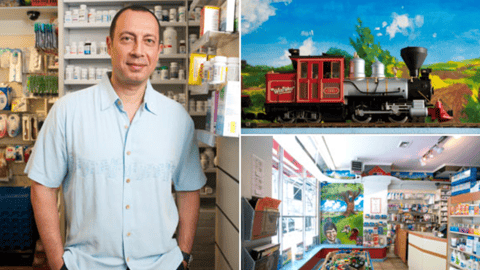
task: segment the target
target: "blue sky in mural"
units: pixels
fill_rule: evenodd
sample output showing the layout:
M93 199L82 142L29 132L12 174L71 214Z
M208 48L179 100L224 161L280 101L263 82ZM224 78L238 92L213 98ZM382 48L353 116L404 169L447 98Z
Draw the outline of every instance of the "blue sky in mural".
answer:
M349 37L356 38L355 26L359 17L363 22L363 26L369 27L375 37L375 43L380 42L383 49L389 50L391 54L401 61L400 49L409 46L420 46L428 48L428 56L424 64L471 59L480 57L480 26L478 19L480 4L476 1L412 1L408 0L380 1L356 1L351 0L341 1L332 0L320 1L298 0L242 0L242 58L252 65L284 66L290 63L287 49L292 48L300 48L301 55L319 55L333 46L353 54L354 51L349 42Z
M347 205L344 201L340 200L322 200L321 203L321 210L325 212L341 212L346 210L347 206ZM364 205L363 195L359 195L355 200L355 211L363 211Z

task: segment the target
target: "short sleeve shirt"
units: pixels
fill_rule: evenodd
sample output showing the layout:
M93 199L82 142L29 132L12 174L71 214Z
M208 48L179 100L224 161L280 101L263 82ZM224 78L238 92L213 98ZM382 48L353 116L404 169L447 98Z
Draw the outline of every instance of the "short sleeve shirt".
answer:
M63 185L67 225L67 236L63 258L69 270L94 269L98 270L127 269L176 269L183 257L173 236L178 223L178 213L172 194L172 184L177 191L191 191L200 189L206 181L200 162L193 121L181 105L154 90L148 81L143 102L131 123L121 101L112 86L108 78L104 78L98 85L66 95L56 102L49 113L39 135L25 171L31 179L45 186L54 188Z

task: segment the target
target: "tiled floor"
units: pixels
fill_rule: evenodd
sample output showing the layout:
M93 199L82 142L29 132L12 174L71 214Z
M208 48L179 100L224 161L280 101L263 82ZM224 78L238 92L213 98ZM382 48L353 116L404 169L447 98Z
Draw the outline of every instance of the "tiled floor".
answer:
M388 259L383 262L372 262L374 270L408 270L408 266L399 258L393 254L388 254L387 258Z

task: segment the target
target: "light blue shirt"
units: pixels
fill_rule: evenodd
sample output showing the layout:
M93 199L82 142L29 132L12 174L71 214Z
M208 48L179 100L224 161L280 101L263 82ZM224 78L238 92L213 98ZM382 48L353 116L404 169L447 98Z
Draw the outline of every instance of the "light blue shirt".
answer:
M198 147L194 134L194 125L192 119L180 104L155 91L148 81L144 99L131 124L119 98L108 79L104 78L100 84L62 97L53 106L40 132L33 151L25 170L29 178L45 186L55 188L63 184L67 225L67 235L63 258L68 270L113 269L151 270L176 269L184 258L173 236L178 223L178 213L172 194L172 182L177 191L199 190L205 183L206 179L200 164Z

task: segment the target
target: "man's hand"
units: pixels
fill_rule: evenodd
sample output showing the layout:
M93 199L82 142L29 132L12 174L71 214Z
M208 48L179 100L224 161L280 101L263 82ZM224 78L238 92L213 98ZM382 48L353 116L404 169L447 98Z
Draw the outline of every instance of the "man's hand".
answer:
M200 202L200 196L199 189L195 191L177 191L177 202L179 214L178 236L177 240L180 248L183 252L190 254L192 249L194 239L196 231L199 214ZM186 270L188 262L183 261Z

